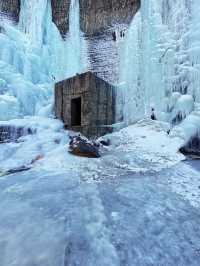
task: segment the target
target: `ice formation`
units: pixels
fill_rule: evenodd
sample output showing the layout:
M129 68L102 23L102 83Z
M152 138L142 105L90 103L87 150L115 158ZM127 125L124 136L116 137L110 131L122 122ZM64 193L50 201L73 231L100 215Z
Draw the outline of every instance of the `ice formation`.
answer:
M121 115L126 125L130 124L146 116L150 116L151 109L155 109L156 118L169 122L173 126L180 123L184 119L188 117L183 124L186 129L185 122L190 123L190 116L199 118L200 114L199 110L200 96L200 39L199 28L200 24L198 15L200 10L198 0L191 1L169 0L165 1L151 0L142 0L140 10L134 18L126 35L124 44L121 45L120 83L118 96L123 115ZM79 15L79 0L70 0L69 31L64 40L60 35L59 31L52 21L51 0L30 1L22 0L21 5L19 24L14 26L8 19L1 17L0 22L1 31L0 36L0 120L6 120L36 115L49 117L52 113L53 99L53 84L57 81L84 71L87 67L87 44L80 29ZM196 132L200 125L196 124ZM121 114L118 109L116 114Z
M79 27L79 1L72 0L70 8L70 26L69 33L64 41L57 28L52 21L51 1L47 0L34 1L22 0L21 5L19 25L15 26L5 18L1 18L0 25L3 30L0 35L0 120L6 120L26 115L45 114L48 108L52 103L53 86L54 82L65 78L80 72L85 68L87 63L86 56L86 48Z
M150 110L154 107L157 118L171 123L176 119L178 115L183 119L193 111L200 101L199 95L200 93L200 60L199 56L200 52L199 15L200 6L197 0L193 1L189 1L169 0L165 1L149 0L143 0L141 3L141 9L133 20L128 33L125 44L121 52L121 71L120 78L123 85L124 108L123 113L126 124L130 124L142 116L150 116Z

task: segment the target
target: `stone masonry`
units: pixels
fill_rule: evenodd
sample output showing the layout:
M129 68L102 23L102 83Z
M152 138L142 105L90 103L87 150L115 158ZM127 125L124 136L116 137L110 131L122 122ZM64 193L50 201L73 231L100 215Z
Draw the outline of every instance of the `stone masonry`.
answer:
M82 133L88 137L100 136L113 131L111 126L115 121L115 90L113 86L101 79L91 72L87 72L76 76L66 80L60 82L55 85L55 113L57 118L61 119L64 123L66 128L74 130Z

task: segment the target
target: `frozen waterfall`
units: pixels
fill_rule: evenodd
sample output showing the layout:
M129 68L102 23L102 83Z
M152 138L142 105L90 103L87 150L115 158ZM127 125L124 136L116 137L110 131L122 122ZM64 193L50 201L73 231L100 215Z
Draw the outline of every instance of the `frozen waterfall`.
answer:
M142 0L140 10L133 20L121 52L121 68L120 79L122 86L124 105L123 111L124 121L129 124L143 116L150 116L151 108L155 109L157 118L171 122L177 118L172 116L179 111L187 113L190 108L187 104L189 97L194 98L190 102L195 100L196 106L200 100L200 83L199 68L200 64L199 56L200 52L199 15L199 5L198 1L162 0L164 1L152 0ZM188 95L185 102L181 95ZM181 110L176 110L182 102ZM177 104L179 98L182 100Z
M61 36L59 31L52 21L51 0L40 0L36 1L22 0L21 4L19 25L12 25L12 22L4 18L1 18L0 25L3 30L0 33L0 120L5 120L22 117L25 115L46 114L50 111L53 101L53 85L55 81L58 81L83 71L87 65L87 47L80 31L79 18L79 1L72 0L70 7L69 22L69 32L65 40Z
M67 41L66 43L68 51L67 53L68 57L68 60L70 67L68 72L68 76L72 76L78 73L80 73L85 72L83 71L87 69L87 45L82 33L81 34L80 25L80 13L79 0L71 0L70 6L69 19L69 32L67 37Z

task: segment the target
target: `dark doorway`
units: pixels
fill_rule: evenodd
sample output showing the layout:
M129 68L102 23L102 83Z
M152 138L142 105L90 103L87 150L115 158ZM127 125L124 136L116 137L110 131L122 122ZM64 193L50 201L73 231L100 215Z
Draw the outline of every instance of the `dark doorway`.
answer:
M81 97L77 98L75 98L71 100L71 125L74 126L81 126Z

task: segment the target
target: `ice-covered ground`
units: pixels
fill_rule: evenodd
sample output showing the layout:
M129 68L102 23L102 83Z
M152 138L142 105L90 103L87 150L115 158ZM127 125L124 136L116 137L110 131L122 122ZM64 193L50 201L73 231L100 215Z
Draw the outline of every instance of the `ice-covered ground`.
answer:
M84 176L74 170L63 170L58 173L37 168L25 173L8 176L0 179L0 210L1 214L0 225L0 265L27 266L40 265L44 266L73 265L87 266L146 265L179 265L183 266L194 265L199 265L200 253L199 209L192 207L189 202L174 192L166 181L172 173L177 183L187 176L193 177L196 169L182 163L171 168L171 172L164 170L158 173L131 173L110 178L102 172L101 177L101 182L96 182L90 178L90 182L84 181Z
M12 125L16 127L27 127L32 129L32 131L36 130L36 134L24 136L16 143L10 143L2 144L0 154L1 158L0 167L5 170L12 167L16 167L21 165L28 164L38 156L44 157L38 164L38 167L48 170L57 171L59 169L67 171L71 169L83 174L93 175L98 177L103 172L113 176L118 175L121 170L124 175L124 171L136 172L157 171L171 166L183 159L183 156L177 152L184 140L176 136L171 136L167 134L168 124L158 122L145 119L133 125L107 136L111 141L112 145L107 148L102 148L102 157L99 159L91 159L75 157L68 153L68 144L69 140L68 133L62 129L62 124L58 120L39 117L29 117L22 119L18 119L0 123L2 125Z
M79 158L68 153L68 134L62 128L62 124L56 120L38 117L15 120L9 122L16 126L26 125L31 128L37 128L36 134L22 137L17 143L7 143L1 145L0 154L0 168L4 171L10 168L28 164L39 156L33 165L31 171L0 177L0 211L1 215L0 224L0 266L7 266L41 266L72 266L77 265L81 266L152 265L199 265L200 253L199 209L200 205L200 180L198 163L189 164L183 161L184 157L177 152L179 148L184 142L182 137L167 134L168 125L158 122L145 119L127 128L108 136L111 140L112 146L102 149L102 157L98 159Z
M139 174L144 175L148 173L155 173L165 169L170 173L172 167L185 159L183 155L178 152L179 148L188 141L186 136L184 139L184 131L180 131L180 127L168 134L169 124L145 119L133 125L112 134L105 136L111 140L111 146L101 148L101 158L93 159L78 157L68 153L69 136L70 132L64 131L62 124L58 120L38 117L28 118L13 120L9 122L1 122L2 125L12 125L16 127L26 127L37 131L32 135L22 136L17 142L1 144L0 157L0 169L2 173L10 169L26 165L31 165L35 171L49 171L56 174L65 172L67 174L73 172L79 175L81 179L90 182L96 181L100 182L104 179L109 178L115 179L117 177L132 174ZM186 198L190 198L191 194L195 194L196 199L198 202L198 187L196 187L196 177L198 180L198 170L192 175L184 175L183 179L177 178L175 174L169 175L169 182L178 193L182 193ZM180 187L176 184L180 183Z

